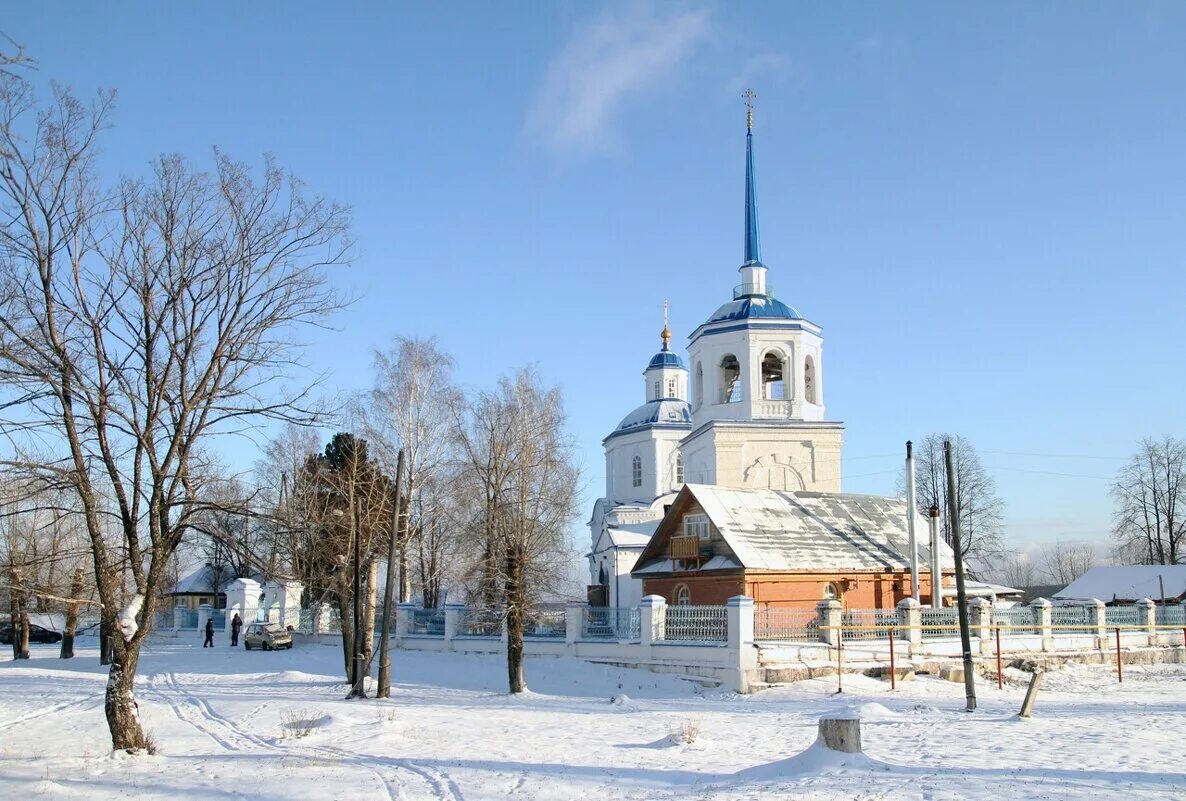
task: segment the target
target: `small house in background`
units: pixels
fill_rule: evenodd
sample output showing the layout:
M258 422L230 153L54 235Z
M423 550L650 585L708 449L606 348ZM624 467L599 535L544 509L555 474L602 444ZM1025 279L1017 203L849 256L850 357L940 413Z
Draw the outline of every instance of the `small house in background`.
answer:
M891 608L911 594L910 553L905 499L851 494L761 489L730 489L718 486L687 484L681 489L638 560L632 576L642 580L644 594L664 596L670 604L716 605L735 595L749 595L759 607L812 608L822 599L832 598L854 608ZM917 518L921 602L930 601L929 548L926 543L927 521ZM941 559L945 572L954 573L954 556L945 545Z
M965 580L965 591L968 598L980 598L990 601L996 608L1010 608L1023 603L1025 599L1025 591L1023 590L1002 585L971 580ZM948 605L954 604L956 589L953 585L949 593L945 588L945 599Z
M199 606L206 604L216 609L223 609L227 606L225 590L230 583L239 577L234 569L227 566L221 568L208 563L180 579L175 586L166 596L171 599L172 606L182 606L195 611Z
M1055 600L1087 600L1096 599L1115 605L1131 604L1146 597L1158 603L1182 603L1186 598L1186 565L1129 565L1095 567L1053 595Z

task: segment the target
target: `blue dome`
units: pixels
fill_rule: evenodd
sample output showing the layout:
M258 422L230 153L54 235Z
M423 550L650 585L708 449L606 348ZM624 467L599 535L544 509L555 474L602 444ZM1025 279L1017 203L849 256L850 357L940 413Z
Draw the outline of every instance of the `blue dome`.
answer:
M681 357L677 354L669 350L664 350L657 353L650 361L647 368L648 370L656 368L670 368L687 369Z
M800 320L805 319L797 310L772 297L764 295L754 295L741 298L725 304L718 308L706 323L755 318L776 318Z
M615 434L656 424L673 426L690 427L691 421L691 412L689 402L670 398L647 402L624 417L615 430Z

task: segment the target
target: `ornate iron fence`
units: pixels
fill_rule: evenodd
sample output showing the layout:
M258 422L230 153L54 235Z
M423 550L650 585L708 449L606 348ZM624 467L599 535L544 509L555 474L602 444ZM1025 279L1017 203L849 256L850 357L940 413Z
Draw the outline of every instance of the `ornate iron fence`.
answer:
M582 639L605 639L635 641L640 640L641 628L641 616L639 608L593 607L586 607L583 615L581 634Z
M892 631L895 635L900 634L900 618L896 610L868 609L851 609L843 612L841 621L843 639L852 640L868 640L887 639Z
M816 642L820 640L818 612L813 609L792 609L760 607L755 609L754 634L756 640L767 640L809 641Z
M939 639L959 636L958 610L953 607L940 607L938 608L924 608L920 609L921 639Z
M1107 626L1144 626L1145 622L1142 609L1135 606L1110 606L1105 608L1105 620Z
M687 606L667 606L664 633L664 640L712 642L719 642L727 640L727 609L722 606Z
M445 613L443 609L413 609L406 633L414 635L444 636L445 630Z
M1155 621L1158 626L1186 626L1186 610L1180 605L1158 605L1155 609Z
M536 609L528 613L525 623L525 636L539 638L562 639L566 637L567 629L566 614L564 609L549 608L551 609Z
M502 637L504 614L501 609L466 609L460 611L459 618L458 633L465 636Z
M1020 607L992 609L991 624L1002 626L1002 635L1015 634L1033 634L1037 633L1035 610L1027 606Z
M313 634L313 609L302 608L299 612L299 619L297 629L302 634Z
M1091 608L1083 605L1061 605L1052 607L1051 612L1051 626L1054 634L1085 633L1094 633L1095 629Z

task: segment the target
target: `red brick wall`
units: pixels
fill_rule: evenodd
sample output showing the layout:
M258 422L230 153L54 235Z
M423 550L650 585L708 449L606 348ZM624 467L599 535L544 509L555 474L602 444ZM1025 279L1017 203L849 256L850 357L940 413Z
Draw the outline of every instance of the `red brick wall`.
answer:
M685 584L689 587L692 605L720 605L734 595L749 595L759 606L812 609L824 596L824 584L833 583L840 589L839 599L847 608L891 608L911 593L909 571L900 573L781 573L759 574L749 573L744 576L700 576L694 575L643 579L644 595L661 595L670 603L675 603L677 585ZM929 575L920 575L920 592L923 602L927 602L931 592Z

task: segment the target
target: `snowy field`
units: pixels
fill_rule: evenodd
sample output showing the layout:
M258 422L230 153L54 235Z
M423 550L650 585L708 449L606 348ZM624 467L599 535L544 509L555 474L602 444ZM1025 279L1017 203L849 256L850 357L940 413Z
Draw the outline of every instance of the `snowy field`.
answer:
M697 799L1186 799L1186 666L1128 667L1121 686L1107 668L1074 666L1048 676L1033 720L1018 720L1023 687L980 684L981 710L963 713L963 686L921 676L892 692L879 680L845 676L845 694L834 696L835 678L809 681L748 696L706 690L674 677L546 659L528 661L529 695L513 699L504 694L503 664L495 657L397 652L393 700L344 702L337 648L309 644L284 652L249 652L162 640L149 645L141 661L140 711L161 752L154 757L111 755L100 703L104 680L92 641L83 640L79 659L56 660L57 646L35 646L31 662L0 661L0 799L347 799L361 801L396 799ZM840 708L861 709L866 755L847 764L814 752L793 758L812 744L820 714ZM669 735L687 724L700 729L695 744L676 744Z

